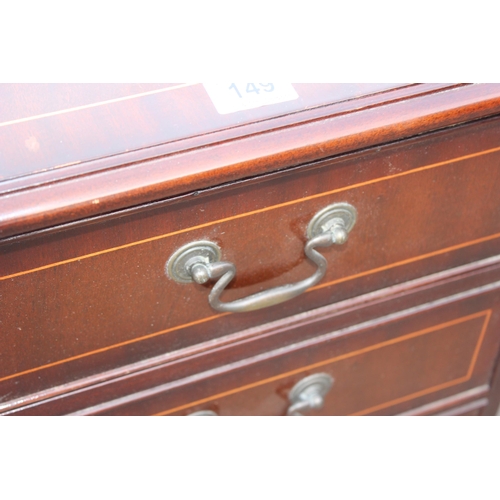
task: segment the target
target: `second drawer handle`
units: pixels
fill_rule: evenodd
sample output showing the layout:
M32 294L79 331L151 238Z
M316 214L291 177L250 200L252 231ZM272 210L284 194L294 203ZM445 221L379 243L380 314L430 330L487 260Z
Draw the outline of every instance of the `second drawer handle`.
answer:
M324 399L334 383L334 379L328 374L324 373L318 373L306 377L299 381L291 390L289 394L290 405L287 410L287 416L303 416L303 411L322 409L324 403Z
M330 390L335 380L328 374L324 373L317 373L305 377L293 386L288 396L290 404L286 412L286 416L303 416L303 411L317 410L322 408L324 404L326 395ZM213 410L201 410L189 414L188 416L219 416Z
M308 225L307 234L308 238L304 250L306 257L318 267L310 277L295 283L276 287L227 303L219 301L221 294L237 273L234 263L220 261L221 253L220 248L215 244L209 241L199 241L188 244L180 248L171 256L166 265L166 274L176 281L183 283L195 282L202 285L211 279L219 278L213 287L209 295L208 300L213 309L223 312L247 312L275 305L291 299L301 294L311 287L317 284L325 275L328 261L315 249L319 247L326 247L336 244L342 244L346 242L350 231L354 225L357 215L354 207L346 203L337 203L327 207L316 214Z

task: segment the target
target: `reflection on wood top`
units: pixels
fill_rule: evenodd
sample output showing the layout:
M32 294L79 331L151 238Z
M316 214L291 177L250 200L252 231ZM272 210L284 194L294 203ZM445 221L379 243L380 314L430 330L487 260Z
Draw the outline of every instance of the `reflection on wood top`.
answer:
M367 95L383 92L404 85L392 84L294 84L300 99L223 115L218 114L202 84L194 83L177 84L0 84L0 180L17 177L153 146L273 118Z
M299 98L242 111L219 114L202 84L192 83L170 84L0 84L0 239L180 195L389 143L500 113L500 84L291 84Z

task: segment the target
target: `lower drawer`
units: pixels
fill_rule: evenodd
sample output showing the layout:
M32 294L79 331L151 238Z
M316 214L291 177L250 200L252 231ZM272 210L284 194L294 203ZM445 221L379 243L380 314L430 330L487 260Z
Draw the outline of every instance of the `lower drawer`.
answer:
M70 396L65 408L58 406L64 413L123 415L187 415L198 412L210 412L220 415L284 415L291 412L290 406L305 399L300 386L314 398L321 389L314 377L332 383L320 404L304 405L299 412L306 415L447 414L481 411L488 402L490 384L500 345L500 281L488 282L500 273L498 262L494 267L446 278L440 284L419 282L400 285L379 293L323 308L270 324L264 329L243 331L223 344L212 344L203 351L121 378L73 397L73 409ZM75 408L75 401L88 407L82 410ZM43 404L33 411L44 413Z
M493 310L488 309L458 314L452 319L436 322L435 311L421 313L419 318L413 317L364 330L364 334L372 340L344 353L341 341L337 340L338 332L329 334L306 347L283 354L275 353L264 360L256 360L251 365L233 369L163 395L164 407L158 415L183 415L199 411L211 411L218 415L286 415L294 403L305 400L305 408L299 413L321 415L349 415L394 414L405 404L412 404L422 398L442 395L443 389L456 389L486 381L494 359L493 352L485 346L498 339L498 331L489 327ZM323 396L323 408L315 408L315 398ZM333 384L324 396L320 393L327 390L328 381ZM245 380L245 384L233 383L238 380Z

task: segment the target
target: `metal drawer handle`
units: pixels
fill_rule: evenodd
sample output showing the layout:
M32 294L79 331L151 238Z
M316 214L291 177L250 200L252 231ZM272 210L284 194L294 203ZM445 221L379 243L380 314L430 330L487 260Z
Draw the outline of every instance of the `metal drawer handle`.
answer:
M334 379L329 375L325 373L318 373L306 377L300 380L291 390L289 394L289 400L290 404L285 415L290 416L303 416L302 411L321 409L324 404L324 398L333 385ZM189 414L188 416L219 416L213 410L201 410Z
M178 282L203 284L212 279L219 278L213 287L209 295L208 300L213 309L223 312L245 312L255 310L285 302L301 294L316 284L326 275L327 261L321 254L316 251L316 247L327 247L333 244L342 244L347 241L348 235L356 221L357 213L354 207L346 203L336 203L325 208L316 214L309 223L307 231L308 240L305 245L304 251L309 260L316 264L317 268L313 275L296 283L275 287L232 302L226 303L220 301L220 295L235 276L236 270L234 263L221 261L221 250L217 245L209 241L199 241L188 244L177 250L170 258L165 267L166 275Z
M303 416L302 411L314 409L322 409L324 402L324 398L331 388L333 384L334 380L331 376L325 373L321 373L308 376L298 382L291 390L289 394L290 405L287 411L287 416Z

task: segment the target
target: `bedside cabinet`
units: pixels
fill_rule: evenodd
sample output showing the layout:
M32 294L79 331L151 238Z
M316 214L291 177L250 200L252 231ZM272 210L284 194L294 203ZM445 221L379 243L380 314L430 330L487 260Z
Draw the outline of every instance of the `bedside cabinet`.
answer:
M500 84L226 84L0 85L0 95L7 104L0 112L0 330L0 412L9 415L494 415L500 400Z

